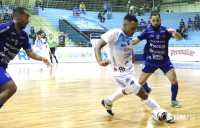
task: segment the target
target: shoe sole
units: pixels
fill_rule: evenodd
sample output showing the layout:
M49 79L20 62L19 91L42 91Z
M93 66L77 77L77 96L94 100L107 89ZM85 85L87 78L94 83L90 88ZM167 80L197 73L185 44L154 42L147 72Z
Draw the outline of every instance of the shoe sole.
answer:
M172 107L177 108L181 108L181 106L175 106L171 105Z

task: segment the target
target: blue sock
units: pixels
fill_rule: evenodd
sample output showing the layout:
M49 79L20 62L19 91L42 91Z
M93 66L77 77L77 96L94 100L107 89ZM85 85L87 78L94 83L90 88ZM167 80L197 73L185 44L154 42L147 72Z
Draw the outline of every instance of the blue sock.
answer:
M172 84L171 87L171 94L172 92L171 99L173 101L175 101L178 93L178 84Z
M0 103L0 108L4 105Z
M150 89L147 83L147 82L142 86L147 93L151 92L150 91Z

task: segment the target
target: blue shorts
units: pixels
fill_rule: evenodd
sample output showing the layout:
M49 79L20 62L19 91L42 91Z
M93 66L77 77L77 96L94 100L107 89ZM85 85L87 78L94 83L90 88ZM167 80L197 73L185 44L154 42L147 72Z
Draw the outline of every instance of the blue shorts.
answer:
M155 72L158 68L162 70L164 74L168 72L169 70L174 69L174 67L171 62L169 62L165 65L159 66L153 66L146 64L145 65L143 69L141 70L145 73L154 73L154 70Z
M0 86L1 86L8 82L12 80L11 76L8 74L4 68L0 66Z

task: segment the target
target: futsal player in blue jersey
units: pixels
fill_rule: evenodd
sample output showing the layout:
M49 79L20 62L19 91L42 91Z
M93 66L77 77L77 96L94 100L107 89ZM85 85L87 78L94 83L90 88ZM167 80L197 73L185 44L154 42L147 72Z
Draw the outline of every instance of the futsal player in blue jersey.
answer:
M144 86L145 91L149 93L152 89L148 87L147 80L155 70L160 69L161 69L170 81L171 83L171 92L172 94L171 99L171 103L172 107L180 108L181 104L177 100L176 98L178 93L178 83L176 75L176 73L168 55L168 45L170 38L174 38L178 40L181 38L180 34L173 29L172 28L168 28L161 26L161 21L160 14L158 13L154 13L154 12L150 15L151 25L151 26L145 29L137 38L132 41L134 45L138 44L141 40L146 40L146 43L144 47L144 51L143 56L145 61L144 66L143 70L142 68L142 73L139 79L139 83Z
M1 24L0 25L0 109L6 101L16 92L17 88L16 84L14 82L11 77L6 70L10 61L16 56L21 48L23 48L29 57L35 60L42 61L47 64L50 64L48 60L48 59L42 57L36 54L31 47L31 45L29 41L27 33L23 30L29 22L30 15L28 10L22 7L18 7L13 10L13 20L14 21Z
M123 27L120 29L113 29L108 31L102 35L101 34L101 38L95 47L95 56L97 61L100 66L106 66L110 64L111 64L112 68L112 75L115 82L118 87L118 88L111 96L107 98L102 100L102 104L110 115L115 115L112 111L112 106L115 101L127 95L135 94L148 106L153 109L157 108L161 108L160 107L154 99L149 96L138 82L136 78L135 79L134 68L133 62L134 62L133 54L133 50L129 47L131 46L132 36L136 31L138 27L138 21L136 17L132 15L125 15L123 23ZM102 48L107 45L108 46L109 52L109 60L107 59L103 60L102 57L101 52ZM170 113L167 113L167 115L166 122L170 122L173 121L173 115L172 117Z

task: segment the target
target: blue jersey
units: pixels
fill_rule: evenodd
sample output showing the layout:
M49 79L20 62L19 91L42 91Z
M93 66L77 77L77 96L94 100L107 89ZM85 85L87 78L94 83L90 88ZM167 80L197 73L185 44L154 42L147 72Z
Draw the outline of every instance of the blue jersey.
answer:
M156 30L151 26L146 29L137 37L140 40L144 40L144 39L148 42L145 44L143 56L145 60L145 64L147 64L153 66L159 66L164 65L169 61L168 50L168 45L169 41L172 36L172 33L169 32L165 29L167 28L162 26L157 30Z
M14 59L14 58L18 53L21 48L25 49L24 50L32 48L29 42L28 36L24 30L21 30L18 34L15 28L15 26L14 22L6 22L8 23L0 24L0 66L1 66L6 69L10 60Z

